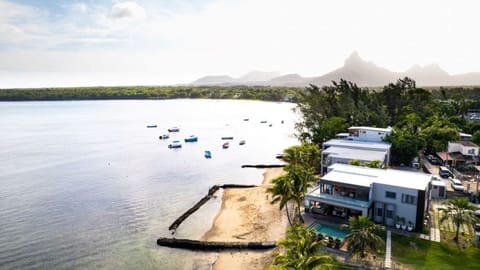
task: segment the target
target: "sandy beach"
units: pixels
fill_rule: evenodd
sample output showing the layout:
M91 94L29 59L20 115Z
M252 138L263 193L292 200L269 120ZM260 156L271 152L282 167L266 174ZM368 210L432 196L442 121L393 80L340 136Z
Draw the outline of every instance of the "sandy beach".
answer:
M288 222L284 211L279 211L278 204L274 205L270 204L271 196L265 192L270 185L270 181L284 173L283 168L271 168L265 170L263 183L258 187L246 189L229 189L225 190L222 198L222 207L218 214L214 220L212 228L202 237L203 240L214 241L274 241L284 238ZM213 263L213 269L264 269L266 264L270 264L273 251L267 251L219 252Z

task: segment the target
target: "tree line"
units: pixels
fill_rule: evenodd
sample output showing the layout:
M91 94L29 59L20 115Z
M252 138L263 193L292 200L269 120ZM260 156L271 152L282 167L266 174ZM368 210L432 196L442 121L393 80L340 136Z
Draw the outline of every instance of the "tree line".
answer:
M325 141L334 137L338 132L344 132L349 126L394 127L394 133L386 139L392 143L392 162L396 164L409 164L422 148L428 152L446 151L448 141L459 140L459 132L473 134L473 141L480 144L480 122L469 121L464 117L468 109L480 109L480 88L467 89L463 88L449 88L429 89L417 88L414 79L406 77L379 89L360 88L354 83L342 79L338 82L333 81L331 85L320 88L314 85L307 86L299 95L296 109L302 117L301 121L297 123L296 130L301 141L314 143L320 145Z
M228 99L243 99L273 101L283 101L296 102L300 88L288 87L252 86L230 86L226 87L218 86L206 86L202 87L184 86L135 86L131 87L80 87L58 88L9 89L0 89L0 101L32 101L55 100L80 100L125 99L166 99L189 98Z

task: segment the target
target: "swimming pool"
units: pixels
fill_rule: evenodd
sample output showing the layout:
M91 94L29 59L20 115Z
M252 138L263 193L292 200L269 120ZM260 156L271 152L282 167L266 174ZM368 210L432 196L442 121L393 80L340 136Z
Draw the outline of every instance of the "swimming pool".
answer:
M317 223L318 222L314 222L307 228L315 228L317 236L319 234L320 234L331 237L340 239L343 243L345 237L349 232L345 230L343 230L326 225Z

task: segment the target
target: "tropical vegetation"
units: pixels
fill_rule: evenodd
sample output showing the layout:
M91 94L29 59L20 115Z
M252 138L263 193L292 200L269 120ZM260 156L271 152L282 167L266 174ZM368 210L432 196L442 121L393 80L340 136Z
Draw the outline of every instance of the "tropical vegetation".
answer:
M316 145L310 144L305 144L298 146L293 146L284 150L283 160L287 162L287 164L285 168L286 174L272 180L272 186L266 190L272 194L272 204L279 203L280 210L285 208L290 225L292 223L288 207L289 202L293 202L295 206L294 212L297 219L303 222L301 211L305 194L308 190L316 181L315 172L318 168L320 151Z
M229 99L244 99L274 101L286 101L295 102L300 88L288 87L252 86L231 86L227 87L217 86L133 86L129 87L82 87L60 88L10 89L0 89L0 101L50 100L86 100L109 99L164 99L187 98Z
M474 221L479 221L471 212L477 209L477 208L469 203L468 198L459 198L455 197L450 199L449 199L443 203L446 206L439 209L442 214L440 221L442 222L449 219L455 224L455 235L454 240L458 242L460 226L463 224L471 225Z
M314 229L307 229L302 223L296 223L288 228L286 235L286 239L279 241L279 246L283 249L283 253L275 254L273 263L270 267L271 270L308 270L333 269L333 259L329 256L320 253L319 247L323 244L319 241L316 241Z
M336 133L343 132L349 126L362 126L383 127L392 126L394 130L393 134L386 139L392 143L392 163L397 164L409 164L419 151L424 149L428 152L445 151L448 141L459 139L458 131L473 134L480 131L480 123L466 120L464 116L469 109L480 109L480 88L440 88L431 89L417 88L414 80L409 78L403 78L380 89L361 88L354 83L342 79L338 82L333 81L331 86L318 87L312 84L299 94L296 110L300 113L302 119L296 126L297 134L302 141L320 145L325 141L334 137ZM480 133L476 134L473 139L479 141Z
M345 240L347 243L347 249L353 254L359 254L362 259L366 256L367 252L376 253L379 249L383 247L384 241L382 237L384 231L382 227L374 223L368 217L362 216L356 217L349 217L349 224L342 225L342 227L351 231L346 235Z

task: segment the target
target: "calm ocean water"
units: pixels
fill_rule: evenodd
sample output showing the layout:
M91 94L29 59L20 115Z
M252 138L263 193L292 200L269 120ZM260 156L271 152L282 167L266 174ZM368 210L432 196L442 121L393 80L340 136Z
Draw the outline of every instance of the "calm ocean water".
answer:
M168 100L164 101L66 101L44 102L0 102L0 269L188 269L202 264L193 260L192 252L158 247L155 240L160 236L168 236L170 223L203 196L210 186L219 183L231 183L256 184L261 182L263 170L239 168L243 164L276 163L275 154L298 142L293 136L295 116L292 110L294 104L250 101L208 100ZM222 201L218 197L207 204L180 226L176 236L198 239L209 229ZM181 127L181 132L163 141L157 138L173 126ZM222 149L221 136L235 136L229 149ZM167 145L173 139L182 140L182 149L168 149ZM192 134L198 135L199 142L185 144L182 139ZM208 160L203 157L203 150L211 150L213 158ZM148 124L157 124L158 128L147 129ZM246 145L239 146L238 142L246 139ZM265 125L259 121L269 121Z

